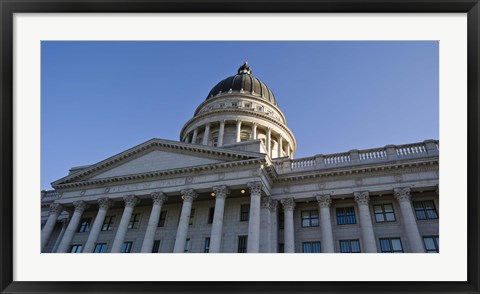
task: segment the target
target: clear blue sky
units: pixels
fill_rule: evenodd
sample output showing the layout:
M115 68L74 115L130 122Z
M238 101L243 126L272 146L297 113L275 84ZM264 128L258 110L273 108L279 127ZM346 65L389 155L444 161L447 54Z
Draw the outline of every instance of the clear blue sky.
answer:
M43 41L41 56L41 189L51 189L50 183L66 175L70 167L95 163L153 138L176 140L183 125L217 82L235 73L245 59L251 65L254 75L270 87L297 140L296 158L383 146L389 144L405 144L439 137L438 42L309 42L120 42L62 42Z

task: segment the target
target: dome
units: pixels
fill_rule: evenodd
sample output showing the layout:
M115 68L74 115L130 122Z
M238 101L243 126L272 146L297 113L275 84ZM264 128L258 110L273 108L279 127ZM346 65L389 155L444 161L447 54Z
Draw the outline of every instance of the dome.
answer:
M238 69L238 73L223 80L213 87L209 93L206 99L207 100L222 93L226 93L239 92L245 93L264 99L277 106L277 104L274 96L270 89L262 82L251 74L253 72L247 62L243 62L245 63Z

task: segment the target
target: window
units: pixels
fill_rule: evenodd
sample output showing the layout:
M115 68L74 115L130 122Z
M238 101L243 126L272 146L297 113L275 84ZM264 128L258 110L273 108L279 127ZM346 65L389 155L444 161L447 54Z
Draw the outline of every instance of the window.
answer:
M82 218L80 225L78 229L78 232L88 232L91 222L91 218Z
M190 238L187 238L185 244L184 251L185 253L189 253L190 251Z
M152 251L152 253L158 253L160 249L160 240L155 240L153 244Z
M404 251L403 250L400 238L385 238L383 239L379 239L382 253L401 253Z
M115 216L107 216L107 218L106 216L101 230L104 231L109 231L113 230L113 226L115 218Z
M433 201L417 201L413 203L415 211L416 217L418 220L433 219L438 219L438 215L435 208Z
M107 252L107 244L105 243L96 243L94 250L93 254L94 253L103 253Z
M279 212L278 217L278 221L279 229L284 229L284 212Z
M340 240L340 252L343 253L359 253L361 252L360 248L360 244L358 239L354 240Z
M279 253L284 253L284 243L279 243L278 249Z
M376 222L391 222L395 221L395 215L393 209L393 205L391 204L384 204L380 205L373 205L375 217Z
M423 237L423 240L425 247L427 253L438 253L439 251L439 237L437 236L426 236L428 237Z
M215 147L218 145L218 137L213 137L212 142L212 146Z
M220 103L219 106L220 108L224 108L225 106L225 104L224 103Z
M164 227L165 225L166 218L167 214L167 211L161 211L158 224L158 227Z
M214 213L215 208L214 207L210 207L209 209L208 222L206 223L211 224L213 223Z
M301 211L302 225L302 227L318 227L319 225L319 219L318 210L311 210L307 211Z
M257 106L257 111L263 111L263 106Z
M206 237L205 239L204 246L204 253L209 253L210 239L210 237Z
M246 253L247 251L247 242L248 242L247 238L249 238L246 236L238 236L238 253Z
M194 222L195 210L193 207L191 210L189 221L189 225L193 225Z
M356 220L354 207L345 207L341 208L337 208L336 210L337 218L337 224L340 225L352 224L356 224Z
M128 225L128 229L138 229L140 218L140 214L138 213L132 214L130 221Z
M82 251L83 245L79 244L75 244L71 246L70 253L81 253Z
M233 107L238 107L238 102L232 102L231 105Z
M248 221L249 219L249 211L250 205L248 204L242 204L240 210L240 221Z
M247 108L251 108L251 103L245 103L244 107Z
M133 242L127 241L129 242L124 242L121 249L121 253L130 253L132 248Z
M304 242L302 243L303 253L320 253L321 251L321 246L319 241L316 241L312 242Z

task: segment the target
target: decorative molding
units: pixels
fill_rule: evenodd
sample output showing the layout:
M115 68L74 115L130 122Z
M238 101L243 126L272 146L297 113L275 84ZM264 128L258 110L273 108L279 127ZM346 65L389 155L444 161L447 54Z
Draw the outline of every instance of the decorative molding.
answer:
M132 208L136 206L140 201L135 195L127 195L123 197L123 199L125 203L125 207L132 207Z
M408 202L411 201L410 187L404 187L402 188L395 188L394 191L394 196L399 202L408 201Z
M182 191L181 189L182 198L184 201L188 201L193 202L198 196L197 192L193 189L183 189Z
M270 203L269 207L270 211L275 213L276 212L277 212L278 205L278 201L276 200L274 200L270 198Z
M100 209L107 210L111 207L112 207L114 203L111 199L107 198L101 198L97 200Z
M49 213L52 214L57 214L57 215L61 213L64 209L64 208L61 204L57 203L52 203L51 205L50 203L49 210L50 208Z
M394 177L394 181L398 183L401 182L402 182L403 178L404 177L400 174L395 174Z
M168 200L168 197L162 192L154 192L150 194L150 195L153 201L153 205L161 205Z
M185 182L188 183L193 183L193 177L190 176L186 177L186 178Z
M87 167L71 175L65 177L56 181L52 184L54 188L73 183L87 176L93 176L107 169L110 169L121 164L121 162L135 158L145 153L145 151L156 150L170 150L178 153L180 152L195 153L212 156L216 158L232 159L237 160L251 160L253 155L246 152L215 148L203 145L198 145L180 142L156 139L153 139L129 149L118 155L111 157L96 164ZM256 160L259 158L252 158Z
M331 195L329 194L316 194L314 195L316 198L320 208L329 208L331 204Z
M354 192L354 198L358 205L368 205L369 203L370 198L369 197L369 192L367 191L361 191L357 192Z
M260 196L262 192L262 186L263 188L262 182L258 181L256 182L251 182L247 183L247 187L249 188L251 196Z
M266 209L270 209L270 204L271 200L270 196L262 195L261 198L261 208Z
M355 185L358 186L362 186L363 184L363 179L361 178L357 178L353 181L355 181Z
M75 208L75 212L79 213L83 213L84 210L90 206L85 202L80 200L81 201L75 201L74 200L73 205Z
M212 164L200 166L188 167L177 169L168 170L129 175L114 177L75 182L60 184L56 185L54 189L65 189L98 185L109 184L116 184L124 182L130 182L146 180L153 180L158 178L182 175L187 173L191 173L195 174L199 172L233 168L239 166L256 165L265 163L265 158L256 158L253 159L229 162Z
M212 188L215 194L216 199L217 198L226 199L226 198L230 193L230 191L227 186L223 185L221 186L215 186Z
M296 205L294 199L292 198L288 198L284 199L281 199L280 201L283 207L284 211L292 211L294 210Z

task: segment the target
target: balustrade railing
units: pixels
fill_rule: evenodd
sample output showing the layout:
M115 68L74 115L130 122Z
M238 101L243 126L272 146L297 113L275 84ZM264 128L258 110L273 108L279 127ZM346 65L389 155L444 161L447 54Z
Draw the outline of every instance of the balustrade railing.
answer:
M324 155L295 159L290 159L274 160L275 167L279 173L290 172L300 170L310 170L326 168L330 168L338 166L345 166L359 164L366 164L376 162L413 158L428 156L438 156L439 148L439 141L435 140L428 140L423 142L403 145L388 145L384 147L362 150L353 150L348 152Z

